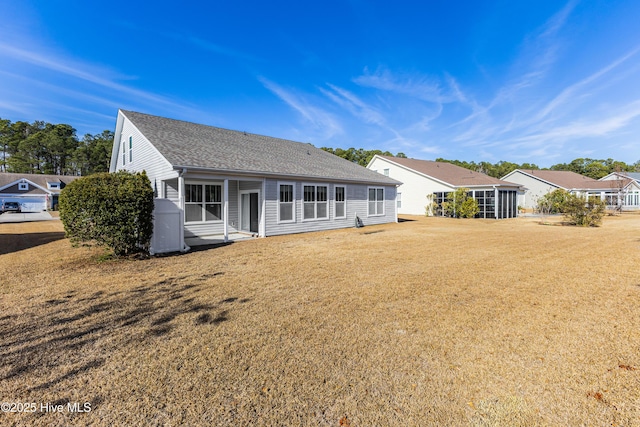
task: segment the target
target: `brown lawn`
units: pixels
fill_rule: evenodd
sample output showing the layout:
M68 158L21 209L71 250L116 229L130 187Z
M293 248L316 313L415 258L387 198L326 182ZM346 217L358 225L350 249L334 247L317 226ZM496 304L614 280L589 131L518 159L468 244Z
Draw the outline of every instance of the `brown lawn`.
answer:
M36 413L0 412L0 425L189 425L424 426L640 425L640 215L608 216L600 229L541 225L531 218L497 221L420 218L397 224L253 240L178 256L136 260L101 261L102 249L70 246L58 221L0 225L0 401L37 403ZM91 412L71 413L67 404L88 402ZM40 405L62 405L62 412L46 412Z

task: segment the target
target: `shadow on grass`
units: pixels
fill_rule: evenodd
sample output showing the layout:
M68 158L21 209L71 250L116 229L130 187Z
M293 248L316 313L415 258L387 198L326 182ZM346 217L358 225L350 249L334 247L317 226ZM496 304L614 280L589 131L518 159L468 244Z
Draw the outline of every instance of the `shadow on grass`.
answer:
M401 218L399 216L398 221L398 223L411 222L417 221L415 219Z
M44 233L10 234L0 234L0 255L15 252L50 243L59 240L66 238L64 232L46 232Z
M104 292L69 292L30 307L19 315L5 315L0 318L0 381L16 380L29 386L28 391L43 391L56 389L61 382L88 374L104 365L111 352L124 347L153 340L168 340L172 331L178 325L197 327L215 326L233 319L232 313L242 304L250 301L233 296L211 303L198 302L199 292L206 286L205 281L223 275L223 271L204 275L176 277L169 278L150 285L128 288L124 291ZM161 341L151 345L162 345Z

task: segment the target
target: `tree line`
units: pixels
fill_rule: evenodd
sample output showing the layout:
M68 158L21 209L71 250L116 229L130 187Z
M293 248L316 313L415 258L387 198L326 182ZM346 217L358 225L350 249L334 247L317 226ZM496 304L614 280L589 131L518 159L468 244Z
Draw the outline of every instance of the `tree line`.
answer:
M0 172L70 175L88 175L99 172L107 172L109 169L114 133L108 129L97 135L85 134L81 140L77 137L75 128L67 124L53 124L42 121L35 121L31 123L20 121L13 122L0 118ZM436 161L447 162L500 179L515 169L543 169L572 171L598 180L611 172L640 172L640 160L630 164L609 158L605 159L577 158L569 163L561 163L553 165L549 168L540 168L536 164L526 163L519 164L500 160L498 163L451 160L436 157ZM363 166L367 165L375 155L394 156L390 151L357 149L352 147L347 149L320 147L325 151ZM399 152L395 157L406 158L405 153Z
M112 131L106 130L97 135L87 134L80 140L77 136L75 128L67 124L53 124L42 121L35 121L31 123L20 121L12 122L7 119L0 119L0 172L66 175L88 175L99 172L108 172L114 135Z
M559 163L547 168L541 168L535 164L526 162L521 164L505 161L500 161L493 163L482 161L477 163L473 161L450 160L436 157L435 161L450 163L497 178L501 178L516 169L533 170L555 170L572 171L595 179L599 179L613 172L640 172L640 160L632 164L628 164L622 161L614 160L610 158L606 159L579 158L567 163ZM321 147L321 149L337 156L366 167L375 155L394 156L390 151L357 149L353 148L348 149ZM406 158L406 154L399 152L394 157Z

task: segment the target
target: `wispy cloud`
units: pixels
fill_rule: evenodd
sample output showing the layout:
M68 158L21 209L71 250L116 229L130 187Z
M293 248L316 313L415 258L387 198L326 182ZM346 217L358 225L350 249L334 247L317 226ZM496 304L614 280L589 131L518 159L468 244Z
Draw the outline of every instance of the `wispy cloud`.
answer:
M353 79L355 83L361 86L398 93L430 102L438 103L451 102L451 96L443 94L442 86L438 79L428 77L423 75L415 74L394 74L389 70L385 68L380 68L372 73L365 67L364 74Z
M255 56L233 49L196 37L192 36L185 37L179 37L199 48L217 54L233 58L242 60L246 60L256 62L261 61L261 59Z
M95 84L101 87L140 98L154 103L169 104L173 104L173 102L163 97L144 91L139 90L116 82L103 76L110 73L91 65L79 62L72 59L57 57L40 53L35 50L28 50L22 49L0 42L0 55L12 58L43 68Z
M329 113L317 106L313 103L306 100L303 96L286 89L279 85L263 77L258 78L262 85L267 89L273 93L279 98L296 111L309 123L314 127L316 131L321 131L326 139L344 132L338 120Z
M345 109L355 116L360 118L366 122L382 126L385 126L385 120L382 114L374 108L363 101L351 92L331 84L327 84L331 89L331 91L321 88L320 91L337 104Z
M536 115L536 119L540 120L548 116L560 107L573 99L578 95L579 91L587 87L591 84L610 74L610 72L617 68L622 64L634 56L640 51L640 47L636 47L635 49L621 57L584 79L566 88L542 108L540 112Z

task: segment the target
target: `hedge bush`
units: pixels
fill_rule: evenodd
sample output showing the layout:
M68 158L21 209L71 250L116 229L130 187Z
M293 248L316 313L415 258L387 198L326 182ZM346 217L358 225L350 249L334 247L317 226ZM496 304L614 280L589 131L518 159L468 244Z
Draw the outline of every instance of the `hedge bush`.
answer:
M583 197L574 195L570 195L563 207L563 213L568 222L574 225L588 227L596 227L600 225L606 212L606 202L598 197L593 196L587 197Z
M109 247L119 256L144 251L148 251L153 230L152 214L154 205L154 193L149 180L145 172L135 174L124 171L113 173L99 173L78 179L68 184L61 193L59 200L60 216L67 236L74 242L89 242Z

